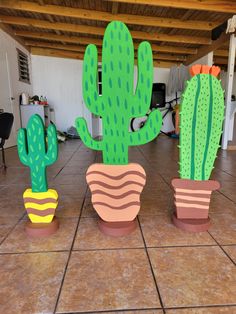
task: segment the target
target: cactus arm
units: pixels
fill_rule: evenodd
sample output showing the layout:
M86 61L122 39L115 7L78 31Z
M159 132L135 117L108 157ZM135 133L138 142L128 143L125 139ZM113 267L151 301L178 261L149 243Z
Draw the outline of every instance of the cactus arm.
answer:
M17 143L18 153L20 160L24 165L28 166L29 163L28 158L28 152L26 136L26 130L22 128L20 129L19 129L17 137Z
M132 116L130 117L139 117L143 116L148 112L150 105L152 92L153 74L153 67L152 50L150 44L145 41L139 45L138 50L138 76L137 85L133 102L133 106L131 106L131 110Z
M97 48L95 45L91 44L87 46L84 57L83 68L83 83L82 81L83 89L83 98L87 107L90 111L96 115L101 115L104 111L104 107L102 100L102 96L99 96L98 91L97 79L98 73L98 55Z
M129 145L131 146L142 145L151 141L159 134L162 124L162 116L159 110L156 110L152 111L148 118L148 119L145 124L139 131L133 132L129 134Z
M81 139L86 146L94 150L102 150L103 148L102 141L97 141L93 139L89 133L86 121L84 118L77 118L75 122L78 133Z
M52 164L57 160L58 156L58 151L57 138L57 134L56 127L52 124L51 123L48 127L47 132L48 143L47 148L47 152L45 156L45 162L46 166L48 166Z

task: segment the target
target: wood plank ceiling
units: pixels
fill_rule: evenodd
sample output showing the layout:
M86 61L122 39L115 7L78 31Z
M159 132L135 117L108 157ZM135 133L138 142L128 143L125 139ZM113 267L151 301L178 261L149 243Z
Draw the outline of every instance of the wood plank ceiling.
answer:
M147 40L152 44L154 64L160 67L169 67L175 64L186 63L196 57L198 52L207 51L209 47L214 46L214 63L223 66L227 64L228 52L228 37L222 39L217 46L211 40L211 30L227 20L236 12L236 2L231 0L218 1L208 0L203 1L197 0L190 1L184 0L165 1L155 0L77 0L44 0L30 1L0 0L0 27L26 46L33 54L60 57L82 59L86 44L93 43L98 45L101 54L102 39L106 25L112 20L119 20L124 22L128 25L134 40L135 50L142 39Z

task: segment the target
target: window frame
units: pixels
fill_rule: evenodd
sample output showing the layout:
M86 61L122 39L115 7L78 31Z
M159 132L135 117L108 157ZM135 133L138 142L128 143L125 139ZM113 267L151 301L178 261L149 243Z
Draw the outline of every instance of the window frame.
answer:
M21 50L17 48L16 47L17 53L18 69L19 77L19 81L30 85L31 84L30 77L29 63L29 59L28 55ZM28 78L24 78L22 72L24 71L23 66L25 69L26 75L24 75ZM23 65L19 64L22 62L23 62ZM24 60L21 60L22 59Z

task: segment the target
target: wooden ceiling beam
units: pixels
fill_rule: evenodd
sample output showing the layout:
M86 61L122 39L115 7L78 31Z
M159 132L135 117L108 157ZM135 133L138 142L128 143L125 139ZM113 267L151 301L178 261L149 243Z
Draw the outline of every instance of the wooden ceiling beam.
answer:
M175 65L180 64L179 62L172 62L160 61L162 60L158 61L156 59L153 63L154 68L155 67L162 68L170 68Z
M186 57L182 56L167 54L153 53L153 59L155 60L157 59L162 60L173 61L184 62L186 59Z
M112 5L112 12L111 10L112 14L118 14L119 7L119 3L117 2L113 2Z
M206 45L211 45L211 40L205 37L200 37L180 35L173 35L165 34L151 33L139 31L131 31L131 34L134 39L146 40L151 41L160 41L169 42L186 43L200 45L198 44ZM99 27L80 25L71 24L63 23L52 23L45 21L39 21L35 20L34 22L30 22L27 26L32 26L50 29L60 29L66 31L76 32L82 34L86 34L103 36L104 32L105 32L105 28ZM24 36L28 37L29 33L33 33L26 31L15 31L15 34L18 34L20 36ZM16 18L8 18L8 21L12 20L16 21ZM1 16L1 21L6 21L6 19ZM26 23L26 21L22 21L22 23ZM20 20L17 18L18 22ZM32 20L34 19L29 19Z
M189 56L184 64L189 65L195 61L206 55L211 52L216 50L221 47L225 42L229 40L230 36L230 34L222 33L220 37L217 40L213 41L211 45L207 46L202 46L202 47L198 49L198 53L197 54L193 56Z
M77 45L53 43L52 42L40 41L26 40L25 43L26 46L35 47L35 48L37 47L46 48L59 49L71 51L84 53L86 48L86 45ZM99 46L97 50L101 52L101 48Z
M190 0L192 1L186 0L151 0L153 1L147 0L107 0L110 1L114 1L120 3L140 4L143 5L156 6L173 8L184 9L191 9L196 10L211 11L225 13L230 13L235 14L236 10L236 2L231 0Z
M229 55L228 50L215 50L214 52L214 56L227 57L228 57L228 53Z
M151 42L151 46L153 51L162 52L167 52L176 54L189 55L193 55L197 53L197 49L192 48L188 48L175 46L162 46L152 43ZM135 47L139 44L135 43L134 44Z
M29 38L45 39L47 40L68 42L69 43L86 44L86 45L91 43L99 46L102 46L102 40L100 39L89 37L68 36L66 35L58 35L50 33L37 32L25 31L15 31L15 35L22 37Z
M67 51L64 51L55 49L36 47L31 47L31 53L34 55L39 55L57 57L70 58L83 60L83 53Z
M32 48L33 46L34 48L38 47L43 48L47 48L63 50L80 53L84 54L86 47L86 46L69 45L46 43L48 42L41 42L32 41L24 43ZM177 61L181 62L185 61L186 57L170 54L153 53L153 59L173 61ZM99 46L98 51L99 54L103 53L102 52L102 50ZM136 51L135 54L136 56Z
M54 5L39 5L38 3L25 1L7 0L0 0L0 7L5 8L38 13L48 14L55 15L64 16L89 20L93 20L109 22L113 20L118 20L129 24L158 27L174 28L210 31L220 24L216 22L203 21L189 20L183 20L171 18L158 17L152 16L148 16L125 14L114 14L110 12L91 10L76 8Z
M220 64L227 65L228 63L228 59L226 58L214 58L213 61L214 59L214 64Z
M55 22L52 16L53 15L46 14L46 18L52 23L54 23ZM41 6L45 5L45 4L44 0L38 0L38 2ZM60 31L56 30L55 29L55 33L59 35L61 34Z
M187 54L193 54L197 53L197 49L185 48L178 47L172 46L160 46L153 44L152 43L152 47L153 53L157 53L162 52L174 54L182 54L180 55ZM43 41L25 40L25 45L29 46L42 47L52 47L52 48L58 45L58 43L54 43L45 41ZM66 44L68 45L60 45L65 48L64 49L68 50L77 51L85 51L83 50L87 47L79 45L71 45ZM135 49L137 49L139 44L135 42L134 45ZM91 40L89 37L87 40L89 44ZM101 44L97 46L101 46L102 42L99 43ZM75 42L78 43L78 40Z
M32 47L31 49L31 53L34 55L38 55L54 57L69 58L83 60L83 54L81 53L72 52L68 51L64 51L55 49L43 48L36 47ZM154 60L153 64L154 66L163 67L168 67L168 68L178 63L174 62L168 62L160 60ZM101 61L101 57L99 55L99 61Z

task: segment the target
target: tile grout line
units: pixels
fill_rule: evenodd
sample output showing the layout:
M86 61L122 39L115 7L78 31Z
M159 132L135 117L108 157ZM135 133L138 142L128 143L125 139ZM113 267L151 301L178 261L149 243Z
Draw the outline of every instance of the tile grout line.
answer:
M215 308L236 307L236 303L234 304L221 304L209 305L189 306L183 307L185 306L168 307L164 308L167 310L190 309L206 309ZM134 309L130 308L132 309L126 309L106 310L97 310L96 313L102 313L100 314L107 313L118 313L134 311L134 313L137 311L145 311L156 310L163 311L163 309L159 308L146 308ZM71 312L58 312L58 314L79 314L83 313L90 314L95 314L95 312L93 311L88 311L84 312L80 311L75 311Z
M162 309L164 314L166 313L162 299L159 288L154 272L151 262L149 254L146 243L143 232L140 221L138 216L137 215L137 220L139 225L142 238L144 243L144 247L149 264L153 278L156 288L157 292L160 302ZM141 150L139 146L138 149L143 156L144 158L148 163L150 166L150 162L146 157L142 150Z
M220 304L204 305L192 305L184 307L184 306L168 307L164 308L168 310L183 309L203 309L207 308L208 309L213 308L217 308L232 307L236 307L236 303L231 303L233 304Z
M223 196L230 201L231 201L235 206L236 202L230 198L222 192L219 190L218 192Z
M74 243L76 238L80 222L82 215L83 207L86 199L86 195L88 190L88 186L87 186L85 191L83 201L81 205L81 208L78 220L77 225L75 229L75 233L72 242L68 257L65 267L63 275L59 289L58 295L56 301L53 313L54 314L56 313L62 290L63 285L65 280L65 278L70 260L73 250ZM94 159L95 162L96 160L97 152ZM81 144L76 152L77 152L82 144L81 142ZM69 163L69 160L68 161Z
M21 255L36 254L40 254L57 253L67 253L70 251L68 250L53 250L51 251L37 251L21 252L0 252L0 256L7 255Z
M138 247L124 247L110 248L82 249L73 249L73 252L85 252L104 251L108 251L127 250L138 250L146 248L144 246L140 246ZM201 244L197 245L179 245L173 246L175 245L169 246L146 246L148 250L149 249L157 249L176 248L190 248L201 247L199 248L206 247L217 247L220 245L216 244ZM69 250L64 249L66 250L53 250L49 251L45 250L39 251L17 252L0 252L0 255L8 255L12 254L19 255L25 254L48 253L67 252L71 251ZM228 246L235 246L235 244L228 244L230 245L225 245ZM81 219L85 219L82 216ZM76 218L78 217L74 217L72 218Z
M165 310L164 306L160 292L154 272L151 262L151 261L148 250L146 244L146 243L143 232L139 218L138 216L137 219L139 225L142 238L144 243L144 247L148 261L153 278L157 293L159 298L160 304L164 314L166 313Z
M71 156L64 165L63 167L62 165L62 167L59 171L53 178L54 181L57 176L58 176L68 163L79 150L82 145L82 140L78 148L73 152Z
M70 250L66 252L69 252L68 258L66 263L62 278L58 293L58 294L55 305L53 313L55 314L56 312L59 301L61 294L62 289L64 282L68 267L69 263L73 250L72 250L75 240L81 217L82 212L82 208L84 204L85 200L85 195L84 198L83 202L81 206L81 210L79 216L77 224L71 245ZM87 192L87 189L86 190ZM85 193L86 195L86 192Z
M8 237L15 229L19 222L20 223L22 221L25 215L25 213L23 213L23 214L12 227L8 233L6 235L0 242L0 247Z
M155 248L160 249L173 248L177 248L202 247L216 247L219 245L217 244L199 244L195 245L177 245L159 246L146 246L147 249L151 249ZM144 246L142 247L126 247L112 248L88 249L73 249L73 251L96 251L119 250L131 250L142 249L146 247ZM230 244L232 245L226 245L229 246L235 246L235 244ZM83 216L82 219L84 219ZM49 250L48 252L50 252Z
M116 313L131 312L131 311L135 313L135 312L142 311L146 311L155 310L162 311L164 314L163 309L154 307L152 308L147 308L131 309L125 309L103 310L96 310L96 312L92 311L82 311L64 312L59 312L56 314L79 314L84 313L89 314L102 313L100 314L107 313Z
M222 246L214 237L210 232L211 231L207 231L208 233L217 244L218 246L223 252L230 260L235 266L236 264L236 263L224 249Z
M171 188L172 191L173 189L171 185L172 184L167 183L169 182L167 181L166 180L161 173L158 172L158 176L159 174L160 176L165 183ZM146 161L150 164L150 162L143 152L140 148L139 146L138 149L143 156ZM151 169L151 164L150 167Z

